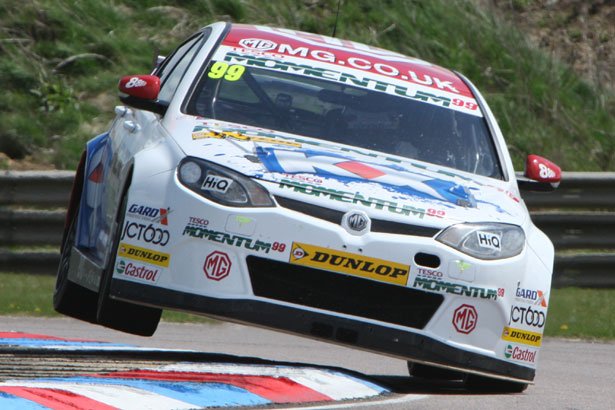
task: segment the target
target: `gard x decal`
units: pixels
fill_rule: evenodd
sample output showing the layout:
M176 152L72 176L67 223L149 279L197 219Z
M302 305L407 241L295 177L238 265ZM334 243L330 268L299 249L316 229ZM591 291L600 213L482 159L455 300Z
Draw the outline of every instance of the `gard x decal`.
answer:
M296 142L282 140L274 138L255 135L249 135L234 131L214 131L202 126L197 126L193 129L192 138L194 140L206 138L231 139L242 141L248 141L269 143L297 147L301 147L302 145Z
M398 263L351 253L339 251L307 244L293 242L289 262L294 264L313 267L325 270L337 272L376 280L401 285L406 285L410 268L409 266Z
M465 296L477 298L497 300L497 295L498 291L495 289L488 289L464 285L462 284L452 283L420 277L416 277L413 284L413 287L438 292L442 292Z
M127 215L134 218L139 219L145 220L156 223L159 223L163 225L168 225L168 216L172 211L168 208L160 208L150 207L135 203L134 203L129 206L127 211Z
M165 253L155 251L148 249L126 244L121 242L118 248L118 256L140 261L164 267L168 267L169 263L170 255Z
M207 229L201 226L195 226L190 223L184 228L183 235L188 235L192 237L206 239L214 242L237 246L256 251L263 251L268 254L271 248L271 243L266 243L256 239L253 244L253 239Z
M537 290L525 288L521 288L520 284L520 280L517 284L515 295L516 300L524 302L528 302L535 305L539 305L546 308L547 306L546 298L547 294L540 290Z
M537 333L509 327L505 327L502 334L502 339L505 340L523 344L535 346L537 347L541 345L542 337L541 333Z

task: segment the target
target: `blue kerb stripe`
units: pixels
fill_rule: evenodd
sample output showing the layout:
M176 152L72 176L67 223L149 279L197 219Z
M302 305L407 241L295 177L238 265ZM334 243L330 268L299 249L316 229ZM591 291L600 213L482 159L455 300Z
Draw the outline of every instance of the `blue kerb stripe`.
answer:
M164 396L193 404L202 407L227 406L233 405L240 406L271 404L273 402L246 390L229 384L210 382L195 382L148 380L125 378L70 377L72 378L65 378L38 379L33 381L57 382L60 386L63 383L71 383L125 386L141 389Z
M0 391L0 409L5 410L49 410L49 408L29 400Z

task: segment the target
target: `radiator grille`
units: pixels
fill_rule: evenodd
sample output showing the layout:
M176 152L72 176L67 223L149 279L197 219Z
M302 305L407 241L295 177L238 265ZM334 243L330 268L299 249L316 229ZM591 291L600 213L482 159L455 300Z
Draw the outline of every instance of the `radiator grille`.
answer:
M256 296L347 314L420 329L426 325L443 301L443 296L401 286L382 283L375 281L272 260L249 255L246 259L254 293Z

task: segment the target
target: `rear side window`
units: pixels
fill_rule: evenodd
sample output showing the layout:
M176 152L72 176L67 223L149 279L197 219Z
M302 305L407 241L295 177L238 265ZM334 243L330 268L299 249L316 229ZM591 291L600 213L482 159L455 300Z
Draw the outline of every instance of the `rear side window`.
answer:
M159 69L155 74L161 79L161 87L159 95L159 100L170 101L173 96L178 85L194 56L209 35L212 30L208 29L194 35L182 44L168 57L165 60Z

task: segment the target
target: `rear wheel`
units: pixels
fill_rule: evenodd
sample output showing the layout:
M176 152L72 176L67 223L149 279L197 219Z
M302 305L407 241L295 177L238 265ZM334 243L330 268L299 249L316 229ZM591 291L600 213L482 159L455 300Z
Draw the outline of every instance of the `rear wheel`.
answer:
M497 379L471 374L467 374L465 381L465 386L468 391L479 393L520 393L526 390L528 384Z
M131 303L124 301L113 299L109 296L112 277L114 268L116 264L116 257L121 235L127 203L127 196L125 193L121 204L117 219L117 226L112 248L112 252L107 266L102 275L98 296L97 313L97 322L101 325L121 331L142 336L150 336L154 334L160 319L162 311L161 309L144 306Z
M56 311L65 315L89 322L96 323L96 293L73 282L68 279L69 266L75 240L78 216L78 210L75 210L70 218L68 229L64 238L61 249L61 257L58 269L53 299L53 306Z

